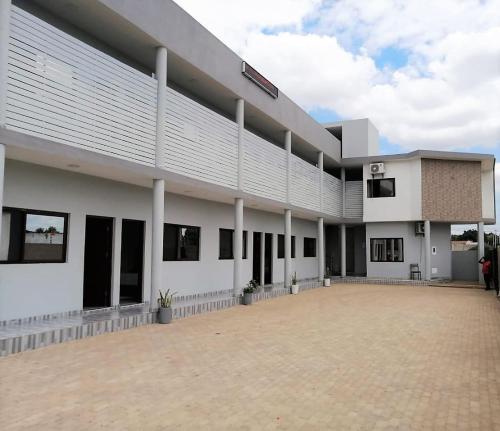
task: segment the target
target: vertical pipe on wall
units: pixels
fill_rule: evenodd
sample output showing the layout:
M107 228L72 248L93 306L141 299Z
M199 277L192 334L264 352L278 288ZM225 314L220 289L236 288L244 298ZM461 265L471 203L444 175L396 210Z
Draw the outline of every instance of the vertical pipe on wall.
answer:
M234 231L233 254L234 259L233 274L233 291L234 295L239 295L241 292L241 274L242 260L243 238L243 198L235 198L235 210Z
M291 190L291 131L286 129L285 134L285 140L286 162L286 202L290 204Z
M284 287L289 287L291 283L291 221L291 209L285 209L284 214L284 223L285 221L284 230Z
M425 220L424 224L425 246L425 280L430 281L431 279L431 252L432 254L431 245L431 226L429 220Z
M341 223L340 227L340 231L341 253L341 277L344 278L346 277L346 225Z
M321 213L323 210L323 180L324 160L324 154L322 151L318 152L318 159L319 179L319 196L320 194L319 200L319 205Z
M244 134L244 99L236 99L236 121L238 128L238 133L237 138L238 140L237 145L238 149L237 170L237 182L238 190L243 190L243 174L244 152L243 140Z
M0 221L1 219L1 211L3 207L3 196L4 185L5 163L5 146L2 144L0 144ZM0 223L0 243L1 245L2 233L2 223Z
M9 36L9 29L11 0L1 0L0 3L0 127L4 127L6 119L7 86L8 68L8 58Z
M164 163L165 143L165 116L167 100L167 49L164 47L158 47L156 53L156 69L155 74L157 81L157 102L156 125L156 152L155 163L156 167L163 167Z
M151 265L151 283L150 306L152 309L156 307L156 300L159 290L164 288L162 277L163 247L163 230L165 206L164 196L165 190L165 183L163 179L153 179L153 202L152 225L152 242Z
M484 222L479 222L477 226L478 230L478 260L485 255L484 231ZM482 266L480 263L478 266L478 280L480 283L484 283L484 279L482 273Z
M325 257L324 234L324 221L323 217L318 217L318 223L317 227L318 231L318 278L321 283L324 279L325 269Z

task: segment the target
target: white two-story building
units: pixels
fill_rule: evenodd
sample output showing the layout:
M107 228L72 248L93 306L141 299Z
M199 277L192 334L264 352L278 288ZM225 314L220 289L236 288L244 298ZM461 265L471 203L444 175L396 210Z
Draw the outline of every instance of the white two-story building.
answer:
M1 0L0 5L0 205L3 209L0 236L0 320L143 302L154 304L159 290L169 288L183 295L233 289L236 295L251 278L262 284L289 284L293 273L300 279L323 279L325 274L410 279L410 265L417 265L423 279L451 277L450 224L457 223L495 223L493 157L489 155L422 151L388 156L378 155L378 132L368 119L324 125L318 123L272 84L170 0Z

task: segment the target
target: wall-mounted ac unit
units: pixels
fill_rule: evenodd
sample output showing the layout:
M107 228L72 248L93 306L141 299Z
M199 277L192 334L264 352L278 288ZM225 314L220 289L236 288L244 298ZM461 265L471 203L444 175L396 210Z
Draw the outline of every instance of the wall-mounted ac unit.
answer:
M415 225L415 234L418 235L424 235L425 233L425 226L424 222L416 222Z
M371 163L370 166L370 173L373 175L377 174L381 174L385 173L385 168L384 163Z

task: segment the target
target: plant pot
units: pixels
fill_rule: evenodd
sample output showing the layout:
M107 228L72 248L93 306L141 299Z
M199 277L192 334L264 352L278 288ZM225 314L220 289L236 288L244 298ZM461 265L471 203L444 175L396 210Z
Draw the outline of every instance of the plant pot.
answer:
M243 304L246 305L251 305L253 301L253 294L251 293L244 293L243 296Z
M172 318L172 309L173 308L170 307L166 308L159 308L158 315L158 323L163 324L167 324L171 322Z
M330 278L325 278L324 281L324 286L326 287L330 287Z
M294 294L294 295L299 293L299 285L297 284L293 284L291 287L291 293Z

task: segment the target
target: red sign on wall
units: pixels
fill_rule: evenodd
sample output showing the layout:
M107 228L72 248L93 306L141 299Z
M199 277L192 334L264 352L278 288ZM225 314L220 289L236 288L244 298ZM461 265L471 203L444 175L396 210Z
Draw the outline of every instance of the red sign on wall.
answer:
M242 63L242 72L245 76L256 84L270 95L275 98L277 98L279 93L278 88L275 86L258 72L244 61Z

